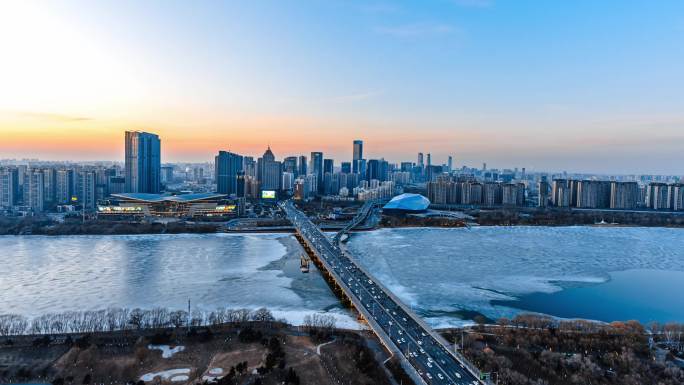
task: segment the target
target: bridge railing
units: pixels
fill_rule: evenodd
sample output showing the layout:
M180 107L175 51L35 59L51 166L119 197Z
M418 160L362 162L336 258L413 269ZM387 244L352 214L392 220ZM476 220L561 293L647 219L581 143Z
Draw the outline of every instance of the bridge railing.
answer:
M460 362L470 370L470 372L475 374L482 373L478 368L467 359L464 355L459 352L453 349L452 353L458 358ZM486 385L494 385L494 384L490 379L486 378L482 378L481 374L478 378L481 382Z

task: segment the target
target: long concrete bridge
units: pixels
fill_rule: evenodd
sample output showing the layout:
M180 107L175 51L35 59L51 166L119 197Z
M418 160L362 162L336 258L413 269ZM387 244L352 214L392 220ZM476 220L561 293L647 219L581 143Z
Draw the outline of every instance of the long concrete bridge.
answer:
M376 204L375 200L370 200L365 202L353 219L351 220L349 224L337 232L332 241L333 245L338 246L342 236L361 224L371 215Z
M285 201L281 206L296 229L296 235L317 261L331 280L367 322L383 344L400 362L405 371L417 384L462 385L475 385L488 383L480 379L479 370L462 356L449 348L449 343L434 331L367 271L330 240L306 215L295 207L292 201ZM366 211L360 210L359 215L369 215ZM373 207L369 202L367 211Z

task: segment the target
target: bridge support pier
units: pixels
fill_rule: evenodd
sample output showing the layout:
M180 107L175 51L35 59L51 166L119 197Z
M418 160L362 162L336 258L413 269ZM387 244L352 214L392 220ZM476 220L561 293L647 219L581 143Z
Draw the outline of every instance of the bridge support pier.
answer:
M357 315L357 319L366 321L362 314L355 308L351 299L347 296L342 288L339 284L321 262L316 253L311 249L303 238L298 232L294 235L307 254L321 273L326 282L334 293L340 300L342 304L346 307L354 310Z

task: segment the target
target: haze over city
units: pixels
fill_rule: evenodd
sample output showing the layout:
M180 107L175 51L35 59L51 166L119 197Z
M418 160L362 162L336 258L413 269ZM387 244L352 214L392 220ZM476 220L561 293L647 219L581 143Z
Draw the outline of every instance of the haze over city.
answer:
M122 160L122 130L152 130L164 138L162 161L209 161L219 148L256 156L269 144L279 157L317 150L339 159L349 158L349 141L363 137L369 157L383 156L392 161L414 160L416 152L431 152L436 162L442 163L452 154L456 165L507 167L605 173L678 173L684 157L683 74L684 3L676 1L651 2L524 2L476 0L447 0L427 3L274 1L257 3L111 2L20 2L3 4L0 14L0 46L4 47L0 75L0 155L8 157L56 160Z

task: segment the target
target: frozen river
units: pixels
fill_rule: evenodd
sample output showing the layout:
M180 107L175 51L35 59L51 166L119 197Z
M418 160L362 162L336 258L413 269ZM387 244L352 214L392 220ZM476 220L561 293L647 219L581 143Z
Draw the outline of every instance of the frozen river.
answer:
M389 229L355 234L350 242L351 251L377 278L436 326L453 325L458 318L479 312L493 319L503 316L511 317L523 309L566 318L586 318L607 321L629 319L684 322L684 248L684 229L616 227L586 227L482 227L450 229L419 228L415 229Z
M319 311L329 311L338 316L340 325L355 326L355 322L341 306L319 274L315 270L310 274L302 274L299 269L300 248L293 236L279 234L181 234L175 235L67 236L0 236L0 248L3 263L0 269L0 313L17 313L29 316L73 310L95 310L109 307L150 308L158 306L185 310L189 299L194 309L212 310L218 307L255 309L266 306L279 317L283 317L293 322L300 322L304 315Z
M354 234L348 246L355 257L379 279L434 326L457 325L477 312L489 317L512 316L523 309L569 318L577 317L607 320L630 319L684 322L684 230L651 228L543 227L483 227L470 229L390 229ZM353 318L340 305L318 273L302 274L299 270L299 247L293 237L287 235L240 234L177 235L81 236L0 236L0 313L17 313L29 316L71 310L100 309L113 306L150 308L157 306L184 309L189 298L194 307L209 310L218 307L246 308L269 307L276 315L297 323L306 314L319 311L331 312L338 317L340 325L354 326Z

